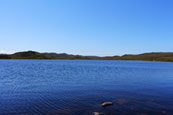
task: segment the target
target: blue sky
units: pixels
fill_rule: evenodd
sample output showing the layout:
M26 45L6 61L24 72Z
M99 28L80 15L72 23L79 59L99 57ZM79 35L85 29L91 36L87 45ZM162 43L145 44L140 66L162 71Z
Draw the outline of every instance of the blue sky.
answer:
M9 53L17 51L33 50L43 52L52 52L88 55L98 55L100 56L111 55L134 54L148 52L173 52L173 0L0 0L0 53Z

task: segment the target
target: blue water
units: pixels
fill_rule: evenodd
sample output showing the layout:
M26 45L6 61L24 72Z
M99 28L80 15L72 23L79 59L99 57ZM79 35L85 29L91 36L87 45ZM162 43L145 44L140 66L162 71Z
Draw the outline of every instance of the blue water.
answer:
M105 115L143 115L148 114L155 115L173 115L173 63L167 62L158 62L136 61L130 61L86 60L0 60L0 115L91 115L95 112L99 112ZM101 105L105 101L112 101L114 105L103 108Z

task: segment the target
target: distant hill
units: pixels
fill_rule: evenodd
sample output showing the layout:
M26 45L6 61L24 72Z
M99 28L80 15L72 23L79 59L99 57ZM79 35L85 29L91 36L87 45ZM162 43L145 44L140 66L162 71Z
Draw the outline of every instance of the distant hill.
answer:
M110 57L113 59L128 60L136 60L151 61L166 61L173 62L173 53L169 53L159 52L154 52L152 53L147 53L135 55L125 55L117 57Z
M107 56L103 57L93 56L89 56L75 55L71 55L64 53L59 54L55 53L41 53L33 51L27 51L23 52L17 52L13 54L0 54L0 59L80 59L97 60L136 60L153 61L164 61L173 62L173 53L171 52L157 52L147 53L135 55L131 55L127 54L122 56Z

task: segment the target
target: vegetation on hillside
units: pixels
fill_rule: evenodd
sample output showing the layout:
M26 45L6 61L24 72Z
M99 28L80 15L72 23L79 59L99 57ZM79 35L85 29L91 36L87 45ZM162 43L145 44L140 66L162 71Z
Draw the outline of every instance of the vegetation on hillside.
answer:
M107 56L103 57L93 56L87 56L75 55L71 55L64 53L59 54L55 53L41 53L33 51L28 51L24 52L19 52L12 54L0 54L0 59L80 59L97 60L136 60L153 61L166 61L173 62L173 53L156 52L151 53L147 53L135 55L126 55L128 54L121 56Z

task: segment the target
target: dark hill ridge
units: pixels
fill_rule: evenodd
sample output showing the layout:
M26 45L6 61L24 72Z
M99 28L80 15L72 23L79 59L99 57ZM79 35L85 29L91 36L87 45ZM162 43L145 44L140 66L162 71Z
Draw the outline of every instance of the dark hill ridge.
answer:
M59 54L55 53L41 53L33 51L27 51L23 52L17 52L13 54L0 54L0 59L81 59L98 60L136 60L153 61L164 61L173 62L173 53L171 52L157 52L147 53L135 55L126 55L128 54L121 56L107 56L103 57L93 56L88 56L76 55L72 55L64 53Z

